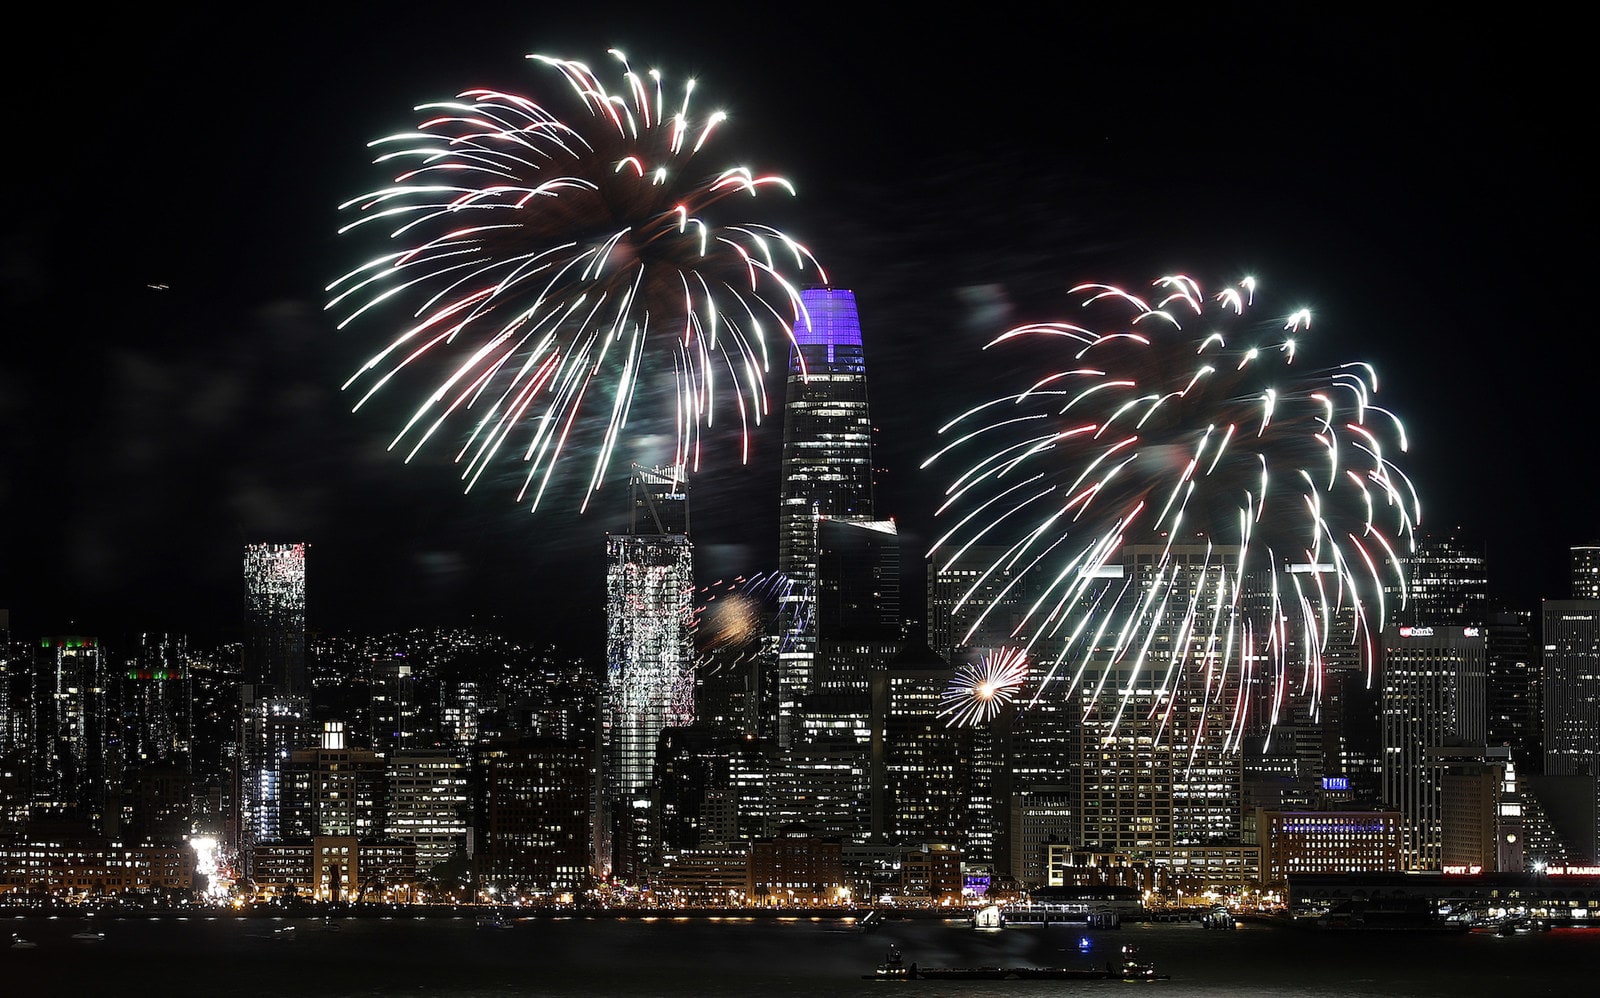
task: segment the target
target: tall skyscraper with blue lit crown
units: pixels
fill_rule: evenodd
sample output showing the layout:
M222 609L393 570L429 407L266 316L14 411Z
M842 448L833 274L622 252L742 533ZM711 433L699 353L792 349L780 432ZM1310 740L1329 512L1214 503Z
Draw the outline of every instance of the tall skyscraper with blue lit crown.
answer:
M798 714L804 697L815 691L816 623L814 596L818 579L818 523L822 518L875 520L871 437L862 336L854 292L841 288L817 287L802 290L804 313L794 327L796 348L791 352L785 405L779 523L779 570L796 583L781 613L775 697L776 731L780 744L788 747L799 738Z

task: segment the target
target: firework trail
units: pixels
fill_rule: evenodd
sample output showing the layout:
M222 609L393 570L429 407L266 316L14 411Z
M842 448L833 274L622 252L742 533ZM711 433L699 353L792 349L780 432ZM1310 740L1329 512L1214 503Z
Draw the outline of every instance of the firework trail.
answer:
M932 549L942 567L993 551L963 602L997 579L1008 578L1003 599L967 616L974 632L1007 599L1024 610L1012 637L1047 669L1034 701L1053 685L1116 728L1126 713L1154 726L1156 735L1236 749L1252 712L1262 710L1269 733L1288 695L1319 697L1325 655L1358 655L1369 673L1386 612L1385 583L1405 597L1397 556L1410 550L1421 509L1412 485L1392 460L1407 445L1399 419L1374 403L1377 374L1362 362L1318 372L1291 373L1296 333L1310 326L1308 311L1260 324L1249 319L1256 286L1251 279L1208 298L1193 279L1177 276L1154 281L1153 303L1107 284L1074 288L1094 320L1024 325L999 336L988 347L1032 343L1052 351L1050 363L1025 389L967 410L940 431L951 441L923 465L962 459L938 513L955 521Z
M1001 648L997 652L986 654L978 664L963 665L957 672L942 698L939 716L949 718L947 726L967 725L976 726L989 721L998 715L1002 708L1014 700L1028 679L1027 656L1021 649Z
M583 444L596 449L583 505L602 482L640 386L671 370L676 382L676 466L698 468L700 431L711 426L715 408L735 409L747 459L749 431L769 409L764 387L771 340L786 354L801 307L795 274L817 266L810 252L777 229L754 222L717 220L770 188L794 193L787 181L739 167L707 171L699 165L724 115L697 116L691 108L692 81L670 99L658 72L638 75L614 49L623 83L616 93L580 61L529 56L559 74L583 110L567 120L525 96L480 89L417 108L425 116L415 131L373 141L379 165L396 171L392 183L340 206L360 212L340 233L375 224L385 229L394 247L329 285L330 308L343 313L340 328L370 312L403 309L398 331L344 386L358 386L357 410L393 381L421 387L424 395L389 447L405 445L407 462L446 424L462 424L456 458L468 490L500 458L515 455L527 466L517 498L537 508L563 454ZM606 415L584 416L598 405Z

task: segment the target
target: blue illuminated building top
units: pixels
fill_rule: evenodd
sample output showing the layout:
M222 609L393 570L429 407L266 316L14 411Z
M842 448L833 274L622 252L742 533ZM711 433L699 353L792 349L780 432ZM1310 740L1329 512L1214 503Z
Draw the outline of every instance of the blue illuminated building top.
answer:
M801 298L805 310L794 326L795 341L802 351L808 365L833 365L843 363L853 370L860 364L862 340L860 324L854 293L850 290L826 287L802 289Z

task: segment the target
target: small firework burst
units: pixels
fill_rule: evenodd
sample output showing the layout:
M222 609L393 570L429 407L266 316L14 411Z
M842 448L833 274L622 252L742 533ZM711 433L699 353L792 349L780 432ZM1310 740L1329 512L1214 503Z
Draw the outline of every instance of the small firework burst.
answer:
M1027 680L1027 656L1023 649L1004 648L985 656L979 663L961 666L943 696L939 716L948 718L947 725L979 725L995 718L1004 706L1012 702Z

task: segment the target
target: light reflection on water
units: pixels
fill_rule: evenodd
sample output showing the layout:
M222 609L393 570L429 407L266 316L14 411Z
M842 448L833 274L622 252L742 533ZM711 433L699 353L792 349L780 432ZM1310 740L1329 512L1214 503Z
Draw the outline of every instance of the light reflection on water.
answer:
M889 922L868 933L840 920L525 919L504 930L477 929L471 920L369 919L148 919L99 922L102 942L72 940L85 926L70 919L0 919L0 946L13 931L37 944L36 949L0 951L0 979L7 994L78 995L104 990L168 995L298 995L314 998L406 994L464 998L597 995L818 996L961 996L975 998L1080 994L1092 998L1144 987L1163 995L1244 998L1329 998L1352 995L1469 998L1592 993L1592 966L1600 955L1600 930L1566 930L1507 938L1476 934L1326 933L1257 927L1211 932L1194 925L1136 925L1113 931L1033 926L978 932L959 922ZM863 981L892 945L921 966L1101 966L1126 943L1173 980L1155 983L1028 981ZM1083 935L1091 941L1089 953L1078 951Z

